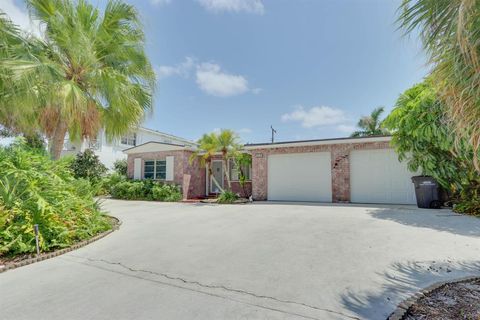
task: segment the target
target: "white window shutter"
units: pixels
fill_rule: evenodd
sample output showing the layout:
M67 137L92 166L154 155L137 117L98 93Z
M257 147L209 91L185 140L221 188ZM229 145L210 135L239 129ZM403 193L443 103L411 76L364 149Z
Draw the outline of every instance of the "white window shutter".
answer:
M135 158L134 161L134 174L133 178L136 180L140 180L141 179L142 159L140 158Z
M174 179L174 156L167 156L166 159L166 176L165 180L168 181L173 181Z

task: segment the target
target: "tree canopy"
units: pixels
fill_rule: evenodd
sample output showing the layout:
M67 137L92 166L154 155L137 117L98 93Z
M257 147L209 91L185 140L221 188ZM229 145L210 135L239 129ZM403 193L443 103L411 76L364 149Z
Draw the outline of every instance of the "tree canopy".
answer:
M100 128L104 128L109 139L116 138L126 133L141 122L148 111L152 109L152 96L155 85L155 75L144 49L144 35L138 14L134 7L121 1L109 0L103 12L84 0L26 0L30 15L45 27L44 38L39 39L24 35L3 13L0 17L0 29L2 48L0 52L2 60L0 64L0 85L4 94L1 98L0 124L17 132L40 131L50 138L51 153L56 159L60 154L66 133L72 139L95 138Z
M369 116L364 116L358 121L357 126L361 129L356 131L351 134L352 137L363 137L370 136L383 135L387 133L385 129L382 126L382 122L380 118L382 113L384 112L384 107L378 107L373 110Z
M476 168L480 171L479 159L480 141L480 48L480 1L466 0L403 0L400 10L399 23L407 32L419 30L432 67L431 80L437 91L439 97L445 105L449 118L453 120L453 128L456 132L456 136L465 139L475 150L473 157Z
M480 177L473 164L473 149L466 139L461 137L456 137L449 119L445 112L447 107L438 96L437 92L429 80L428 80L405 91L399 98L392 112L384 121L384 125L393 132L392 143L401 161L407 161L408 168L413 172L417 172L434 177L445 189L451 193L457 203L457 211L480 214Z

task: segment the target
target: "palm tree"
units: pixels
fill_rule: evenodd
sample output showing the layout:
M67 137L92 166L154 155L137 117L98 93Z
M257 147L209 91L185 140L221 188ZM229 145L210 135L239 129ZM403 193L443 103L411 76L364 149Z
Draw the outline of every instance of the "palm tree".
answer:
M197 150L190 156L190 162L192 162L198 157L200 157L200 161L202 166L207 168L209 176L218 189L223 193L225 190L221 187L219 183L215 178L211 167L211 163L214 156L219 153L222 155L222 166L225 179L227 182L228 189L231 190L231 181L227 164L230 159L233 158L240 148L239 139L238 135L233 130L223 129L218 133L213 132L208 134L204 134L197 142L198 146Z
M408 33L419 29L423 44L428 54L432 69L431 79L439 94L441 99L446 104L449 117L452 119L459 138L466 138L474 149L474 163L478 171L480 171L479 159L480 155L480 79L478 75L480 71L480 5L479 1L463 0L403 0L400 10L399 23Z
M34 127L46 134L49 139L50 151L53 158L59 158L67 131L70 139L95 138L100 128L104 128L109 139L118 138L139 124L152 106L152 96L155 85L154 71L146 56L144 49L144 36L137 12L134 7L119 1L109 0L103 13L84 0L27 0L30 15L41 22L45 29L44 39L36 39L28 42L32 45L21 47L11 45L1 65L3 77L10 77L18 88L9 91L13 94L6 100L10 110L23 106L17 119L11 119L0 113L0 123L23 131L26 115L34 115ZM15 30L9 27L15 38L21 38ZM1 25L5 28L5 16Z
M198 157L200 160L200 165L207 168L208 175L208 179L211 179L218 189L223 193L224 189L220 185L213 174L213 171L211 165L213 157L216 155L218 148L217 136L214 132L209 134L205 134L197 141L198 147L196 151L192 153L189 159L190 163L193 163Z
M7 16L0 11L0 124L2 131L8 135L16 135L20 134L29 135L36 133L38 116L36 108L32 108L33 102L37 98L31 94L34 90L29 89L34 86L29 83L22 82L15 78L11 70L4 67L5 61L12 60L24 60L41 51L40 43L33 38L25 37L22 35L20 29L9 20Z
M231 188L231 178L228 171L228 166L227 164L230 158L232 158L236 151L240 148L239 139L238 135L234 131L226 129L222 129L217 136L217 148L222 155L222 161L223 169L226 179L229 191Z
M358 121L357 126L362 129L351 133L351 137L363 137L370 136L383 135L387 133L385 129L382 128L380 118L381 115L384 111L384 107L379 107L374 109L369 116L364 116Z

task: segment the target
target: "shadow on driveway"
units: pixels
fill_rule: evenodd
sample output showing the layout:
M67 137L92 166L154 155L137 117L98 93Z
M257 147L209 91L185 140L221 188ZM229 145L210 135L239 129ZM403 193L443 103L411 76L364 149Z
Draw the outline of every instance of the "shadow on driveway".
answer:
M367 213L377 219L393 221L404 225L416 227L433 229L439 231L443 231L458 235L476 237L480 237L480 218L466 215L457 214L448 209L435 210L425 209L401 210L389 208L373 208L371 209L367 209Z
M387 272L378 275L383 279L382 288L380 292L355 292L349 291L341 296L341 302L345 308L363 319L386 319L401 301L410 297L415 293L428 286L438 282L451 280L467 276L476 276L480 275L480 261L472 261L454 262L446 260L441 262L433 261L401 263L393 264Z

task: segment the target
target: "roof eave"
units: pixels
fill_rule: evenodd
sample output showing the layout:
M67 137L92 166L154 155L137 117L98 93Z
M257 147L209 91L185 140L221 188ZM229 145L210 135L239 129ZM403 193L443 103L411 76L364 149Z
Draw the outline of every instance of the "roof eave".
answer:
M390 141L392 137L384 135L384 136L358 137L348 137L344 138L324 139L313 140L295 141L290 141L270 143L256 144L247 144L243 147L247 150L264 149L276 148L291 147L313 146L320 145L340 144L353 143L373 142L377 142Z

